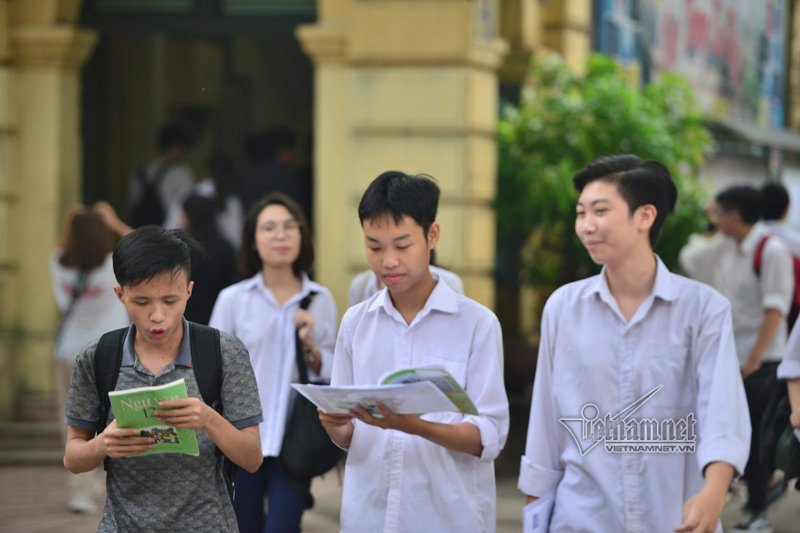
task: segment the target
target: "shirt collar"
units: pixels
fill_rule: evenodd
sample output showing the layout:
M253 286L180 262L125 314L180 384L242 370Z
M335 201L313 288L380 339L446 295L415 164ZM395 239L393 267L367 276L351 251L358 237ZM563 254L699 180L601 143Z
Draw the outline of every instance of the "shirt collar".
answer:
M277 301L275 300L271 290L266 285L261 270L254 275L254 276L243 282L245 290L251 290L258 289L264 291L273 301L277 306ZM295 302L301 300L311 292L313 283L305 272L300 273L301 287L300 292L291 297L284 305L290 304Z
M432 274L437 283L427 300L424 307L418 314L417 318L424 316L431 311L435 310L447 313L456 313L458 309L457 294L444 282L436 274ZM389 295L388 289L384 288L379 293L368 309L371 312L383 308L390 316L398 313L393 304Z
M768 228L761 222L756 222L746 236L739 245L740 251L745 254L754 254L756 249L762 238L769 233Z
M657 263L657 267L655 283L651 295L666 301L672 301L678 298L678 292L673 281L671 272L666 267L658 255L654 253ZM589 287L584 297L590 296L594 294L599 294L600 298L609 305L616 301L610 291L606 274L606 268L604 265L600 274Z
M189 322L182 316L183 335L179 350L178 355L174 361L174 366L191 367L191 351L189 333ZM132 322L129 327L127 335L123 345L122 367L133 367L136 359L134 347L134 341L136 330L135 326Z

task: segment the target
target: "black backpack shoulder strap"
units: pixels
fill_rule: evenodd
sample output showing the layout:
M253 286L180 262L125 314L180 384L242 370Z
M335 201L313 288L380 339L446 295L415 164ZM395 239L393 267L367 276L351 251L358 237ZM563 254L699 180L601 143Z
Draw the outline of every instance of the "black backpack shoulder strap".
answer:
M295 361L299 376L300 382L301 384L305 384L309 383L308 373L306 368L305 357L303 352L302 343L299 336L299 330L295 329L295 352L296 354ZM302 299L299 305L300 309L306 310L309 308L310 304L317 292L315 291L310 291L310 293Z
M95 382L101 407L100 416L97 429L98 435L105 429L110 408L108 393L115 390L122 361L123 347L129 328L122 328L104 334L100 339L96 348L94 358L94 372Z
M205 403L214 408L217 412L221 412L222 361L219 330L206 326L190 322L189 325L190 345L193 371L202 397Z

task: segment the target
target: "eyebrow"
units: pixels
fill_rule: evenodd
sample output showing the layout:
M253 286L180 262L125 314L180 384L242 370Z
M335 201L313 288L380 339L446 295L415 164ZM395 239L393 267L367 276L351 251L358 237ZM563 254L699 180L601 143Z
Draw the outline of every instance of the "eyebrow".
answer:
M292 217L287 219L281 220L275 220L269 219L264 221L259 225L261 226L272 223L272 224L279 223L298 222L296 218Z
M610 200L608 199L602 198L593 201L588 205L591 205L592 206L602 202L605 202L610 203ZM578 201L577 204L577 206L583 206L582 202Z
M392 242L395 242L404 239L408 238L412 235L408 234L404 234L404 235L392 239ZM377 239L366 235L366 239L372 242L379 243L381 242Z
M137 295L130 297L134 300L150 300L151 298L147 296L140 295ZM169 295L161 296L154 299L162 299L177 298L180 296L177 294L167 294Z

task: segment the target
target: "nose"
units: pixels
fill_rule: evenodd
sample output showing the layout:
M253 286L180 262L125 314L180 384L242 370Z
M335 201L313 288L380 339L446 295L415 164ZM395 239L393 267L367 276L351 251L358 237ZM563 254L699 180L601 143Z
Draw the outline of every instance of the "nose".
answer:
M583 234L590 234L596 231L596 222L594 218L591 214L587 213L582 217L576 219L576 232L579 236Z
M164 310L161 305L156 305L150 315L150 321L156 324L158 324L164 321L166 316Z
M384 254L383 259L383 267L387 269L392 269L398 266L399 262L397 256L395 252L391 250L387 250Z

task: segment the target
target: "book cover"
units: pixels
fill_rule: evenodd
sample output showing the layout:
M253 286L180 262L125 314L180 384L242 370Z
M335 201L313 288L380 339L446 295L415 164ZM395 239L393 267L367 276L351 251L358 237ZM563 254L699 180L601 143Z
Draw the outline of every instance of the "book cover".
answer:
M182 453L198 457L199 453L195 431L191 429L173 427L157 421L153 415L153 411L159 409L158 401L188 397L184 379L180 379L160 386L138 388L109 392L109 398L119 428L140 428L139 436L150 436L154 438L156 446L149 450L137 456L159 453Z

